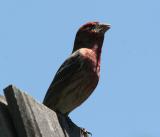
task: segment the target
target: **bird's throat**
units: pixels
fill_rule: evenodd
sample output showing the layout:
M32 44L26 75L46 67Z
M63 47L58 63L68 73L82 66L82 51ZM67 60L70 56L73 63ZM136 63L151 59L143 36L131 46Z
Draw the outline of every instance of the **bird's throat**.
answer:
M100 46L96 44L95 44L92 49L96 55L97 61L97 67L100 67L101 55L101 46Z

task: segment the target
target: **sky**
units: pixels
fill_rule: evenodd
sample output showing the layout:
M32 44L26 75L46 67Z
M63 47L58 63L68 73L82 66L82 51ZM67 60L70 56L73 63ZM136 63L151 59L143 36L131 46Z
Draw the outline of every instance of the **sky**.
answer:
M99 83L95 91L88 100L70 114L71 119L79 126L83 127L92 132L93 137L160 137L160 60L160 19L159 15L160 11L160 0L83 0L79 1L71 0L64 1L40 0L1 0L0 3L0 87L0 94L4 95L2 90L10 84L13 84L33 97L39 102L42 102L45 94L58 68L71 53L76 32L81 25L89 21L96 21L110 23L112 27L106 34L103 46L101 61L101 75Z

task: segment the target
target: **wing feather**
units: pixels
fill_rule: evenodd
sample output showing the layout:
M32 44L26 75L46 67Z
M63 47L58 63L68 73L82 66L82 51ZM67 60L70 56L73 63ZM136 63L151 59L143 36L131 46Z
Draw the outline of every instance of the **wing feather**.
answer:
M66 87L71 83L70 81L71 77L80 71L81 71L81 67L83 62L81 56L82 55L78 52L77 52L73 54L61 65L61 66L58 70L48 90L43 102L46 106L51 107L55 105L57 105L53 103L57 103L60 98L63 98L63 94L66 94L61 92L64 92L64 88L68 88Z

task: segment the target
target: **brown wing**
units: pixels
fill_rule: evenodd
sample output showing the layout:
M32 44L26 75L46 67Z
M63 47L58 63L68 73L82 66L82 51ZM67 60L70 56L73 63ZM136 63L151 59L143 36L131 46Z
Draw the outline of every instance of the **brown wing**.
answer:
M72 83L70 78L74 75L80 71L81 71L81 66L83 62L82 61L79 52L75 52L77 53L72 54L61 66L57 72L47 92L44 99L43 104L44 104L49 107L49 108L54 109L54 107L63 97L63 95L65 95L65 88L71 84Z

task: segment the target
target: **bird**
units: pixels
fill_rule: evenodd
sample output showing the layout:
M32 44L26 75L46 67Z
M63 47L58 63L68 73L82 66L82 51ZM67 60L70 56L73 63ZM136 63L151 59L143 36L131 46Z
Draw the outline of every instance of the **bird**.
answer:
M92 94L96 87L98 83L100 76L100 70L101 52L105 34L106 31L110 29L110 25L109 24L105 24L95 21L93 22L88 22L80 27L77 32L76 35L74 43L73 49L70 55L59 68L49 87L45 96L43 102L44 105L58 113L60 113L66 116L76 108L78 107Z

